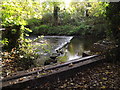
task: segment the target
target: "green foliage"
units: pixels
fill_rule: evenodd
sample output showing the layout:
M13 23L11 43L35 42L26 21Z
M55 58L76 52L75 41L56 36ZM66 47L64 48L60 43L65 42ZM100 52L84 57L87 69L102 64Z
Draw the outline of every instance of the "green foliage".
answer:
M32 31L24 26L28 24L27 23L26 19L29 19L30 17L34 17L34 8L33 10L30 6L32 2L21 2L13 1L11 2L3 1L1 7L2 5L1 13L5 14L0 18L2 19L2 23L1 23L4 28L6 29L3 33L3 39L6 38L8 39L8 45L4 46L7 48L11 49L17 46L18 46L19 42L18 40L20 37L29 36L24 32L28 31L26 32L30 32ZM14 45L11 45L12 44Z
M2 51L6 50L12 52L13 49L16 49L15 52L19 58L18 58L21 62L22 63L26 62L30 60L30 61L35 59L37 56L36 52L39 51L35 48L36 46L31 43L34 42L29 39L25 39L26 36L30 36L26 33L31 32L33 31L26 27L30 27L30 28L36 25L39 25L40 21L39 19L41 18L40 7L38 7L40 4L36 2L31 2L33 1L28 2L24 1L25 2L18 2L15 0L11 2L8 1L2 2L2 10L1 8L2 14L5 14L0 18L3 20L2 25L6 30L2 32L3 36L2 38L3 40L1 41L4 45L2 49L4 50ZM46 26L41 26L40 29L44 29L45 27ZM38 45L42 47L45 45ZM49 50L43 49L47 51Z
M40 25L41 22L40 19L34 18L30 18L32 19L28 19L27 21L30 28L32 28L32 26L36 26Z
M88 8L86 8L88 3L86 2L72 2L71 1L70 6L68 11L72 14L73 17L84 17L85 15L85 10Z
M0 42L2 45L8 45L8 39L6 38L2 40Z
M65 3L63 2L50 2L49 0L41 3L37 2L34 2L31 0L26 1L22 2L18 2L15 0L11 2L2 2L2 6L1 10L3 14L4 13L3 17L1 17L3 21L2 24L2 26L8 29L6 37L7 35L8 42L12 41L10 40L17 41L14 43L18 43L23 39L24 42L24 36L29 36L29 35L25 33L33 32L30 34L49 35L85 35L96 34L97 37L98 33L104 34L103 33L105 32L101 31L105 28L100 28L105 26L99 25L99 21L97 25L93 25L98 21L93 20L91 17L105 16L104 15L105 11L106 13L105 7L109 4L107 3L90 3L85 2L79 3L71 2L70 6L67 8L65 7ZM58 11L58 22L56 22L58 26L53 26L54 20L54 6L58 6L59 10ZM85 13L88 8L89 8L89 13L91 20L91 22L90 23L86 23L90 20L85 16ZM11 36L13 36L13 35L18 37L9 37ZM7 44L9 45L13 42ZM88 3L89 4L91 5L89 7ZM18 32L19 29L19 34L17 34ZM95 30L91 30L91 28L93 29ZM18 38L17 39L13 39L14 38L16 38ZM20 38L22 39L18 40ZM92 21L92 25L91 23ZM4 38L6 38L5 36ZM26 28L27 27L29 28ZM100 30L97 30L98 29Z
M95 35L97 36L100 31L101 34L101 32L103 33L102 29L103 29L104 25L101 25L99 26L99 20L104 21L100 19L102 18L98 18L101 20L92 19L95 17L104 17L106 12L106 9L105 9L108 4L108 3L103 2L105 3L100 2L96 3L81 2L77 3L75 2L71 2L69 7L67 8L65 7L65 3L63 2L51 2L46 0L40 4L41 6L41 11L42 19L35 19L35 18L28 20L28 25L33 32L32 34L36 34L53 35L85 35L98 33ZM58 21L56 21L56 22L58 26L55 27L53 24L54 22L54 7L56 4L59 8L58 13ZM87 18L85 14L87 9L90 18ZM87 30L91 27L93 29L95 29L95 31ZM89 22L87 21L91 20L91 22L90 23L86 23L85 21ZM98 23L97 25L94 25L94 23ZM101 29L99 30L97 32L97 29ZM44 26L45 25L47 26ZM102 28L101 27L102 26Z
M85 24L82 24L78 26L70 25L55 26L42 25L34 28L33 32L31 33L41 35L43 34L44 35L84 35L88 33L90 31L88 30L90 26Z
M2 2L2 6L1 4L2 8L1 13L5 14L1 17L2 21L2 26L6 27L9 26L17 25L17 26L21 25L25 25L23 26L27 25L27 21L25 20L32 18L36 18L40 19L42 17L40 11L40 7L37 6L41 5L37 2L33 2L29 0L31 2L25 2L27 1L21 2L14 1L10 2Z
M31 43L34 42L30 39L22 39L20 40L19 49L18 49L20 56L21 54L21 58L31 59L35 59L35 58L37 55L35 51L36 50L33 50L35 47L36 46Z
M91 9L89 11L90 16L101 17L106 16L106 7L110 4L106 2L96 2L98 3L94 2L96 3L91 3Z
M41 34L42 35L47 34L48 30L49 30L49 26L47 25L39 25L41 26L37 26L33 28L33 34Z
M106 35L107 31L109 28L107 24L107 23L104 18L82 18L82 21L85 21L83 22L78 21L72 22L64 23L64 25L55 26L45 25L40 25L33 27L33 33L31 34L36 34L40 35L44 34L42 35L79 35L83 36L90 35L96 36L103 37Z
M3 20L2 24L4 27L16 25L26 25L26 21L21 17L21 14L23 14L23 10L22 12L23 9L19 7L21 6L18 6L18 4L10 2L3 2L2 7L2 13L4 13L3 17L2 15L2 20Z
M52 13L48 12L50 13L45 13L43 16L41 21L45 24L51 24L52 26L53 20L53 13Z

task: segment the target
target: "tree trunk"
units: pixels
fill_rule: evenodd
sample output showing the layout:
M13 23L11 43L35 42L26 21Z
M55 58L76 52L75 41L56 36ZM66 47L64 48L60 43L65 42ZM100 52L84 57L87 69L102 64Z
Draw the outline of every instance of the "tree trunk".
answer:
M2 39L3 39L7 38L9 43L7 44L9 45L4 45L2 49L3 50L11 51L12 49L13 48L18 47L18 40L20 37L21 33L20 26L15 26L17 25L10 27L6 27L4 32L3 30L2 33ZM14 30L16 31L13 31Z
M59 7L56 5L54 5L54 21L53 25L56 26L58 25L58 15Z

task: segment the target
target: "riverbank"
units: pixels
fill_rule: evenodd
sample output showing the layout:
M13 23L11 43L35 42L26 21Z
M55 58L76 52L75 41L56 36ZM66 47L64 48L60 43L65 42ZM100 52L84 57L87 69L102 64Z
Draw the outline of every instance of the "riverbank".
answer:
M55 35L60 36L58 35L64 36L62 35L69 36L83 36L85 37L91 35L97 37L102 37L106 36L108 28L106 19L102 18L88 17L89 18L85 17L87 18L82 18L82 20L79 20L79 21L75 23L76 22L70 22L65 24L61 24L56 26L51 25L51 23L45 24L36 24L37 22L38 21L34 22L28 22L28 26L32 31L32 32L28 34L33 35Z
M72 89L76 88L83 89L99 89L97 90L102 89L112 89L119 90L120 88L119 84L120 78L120 62L110 62L106 61L98 64L96 64L94 65L89 68L86 68L85 71L78 72L74 74L75 75L69 78L64 79L66 80L58 80L55 82L49 82L43 85L41 85L34 90L43 88L50 89Z
M68 36L82 36L86 37L87 36L92 36L90 35L97 37L102 37L106 36L105 29L103 24L100 24L101 28L100 26L100 29L98 25L91 25L93 26L90 25L82 24L78 26L72 25L67 25L53 26L45 25L41 25L38 27L33 27L35 28L30 30L32 30L32 32L28 34L33 35L46 35L55 36L53 35L61 36L65 36L63 35Z

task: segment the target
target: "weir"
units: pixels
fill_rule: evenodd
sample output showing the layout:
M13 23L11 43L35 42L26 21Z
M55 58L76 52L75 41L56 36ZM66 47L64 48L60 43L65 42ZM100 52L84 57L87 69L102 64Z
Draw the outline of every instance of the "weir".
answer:
M51 47L47 49L50 50L50 53L44 53L44 55L42 54L41 53L39 58L34 61L36 62L34 62L36 66L45 65L46 65L58 62L66 62L77 58L81 58L83 53L86 51L89 51L91 46L94 45L92 44L99 40L99 38L87 38L87 39L77 36L78 37L74 36L44 36L44 38L43 38L47 43L47 44ZM41 51L39 47L39 42L40 40L37 42L35 43L38 43L38 45L37 49ZM32 37L29 38L32 39ZM39 51L38 54L40 53ZM33 38L35 38L34 36Z

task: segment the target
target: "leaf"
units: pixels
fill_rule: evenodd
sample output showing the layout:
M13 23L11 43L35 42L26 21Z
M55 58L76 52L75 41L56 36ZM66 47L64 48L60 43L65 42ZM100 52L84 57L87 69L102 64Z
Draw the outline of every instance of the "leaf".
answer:
M29 36L29 34L25 34L25 36Z
M101 79L106 80L108 79L103 77L103 78Z
M39 73L42 75L46 75L48 73Z
M32 30L28 28L25 28L27 31L32 32Z
M103 88L103 89L107 87L105 86L100 87Z

